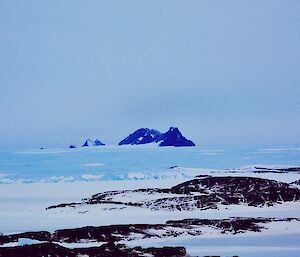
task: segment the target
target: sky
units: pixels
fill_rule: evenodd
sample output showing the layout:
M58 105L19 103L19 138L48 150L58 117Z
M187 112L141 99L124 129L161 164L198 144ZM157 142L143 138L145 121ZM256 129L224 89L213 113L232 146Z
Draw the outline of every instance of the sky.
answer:
M74 143L81 144L87 138L97 138L108 144L115 144L139 127L147 127L165 131L171 126L178 126L184 135L198 144L249 144L270 143L275 144L300 143L300 1L282 0L217 1L213 0L189 1L166 0L140 1L124 0L90 1L31 1L1 0L0 5L0 148L64 147Z

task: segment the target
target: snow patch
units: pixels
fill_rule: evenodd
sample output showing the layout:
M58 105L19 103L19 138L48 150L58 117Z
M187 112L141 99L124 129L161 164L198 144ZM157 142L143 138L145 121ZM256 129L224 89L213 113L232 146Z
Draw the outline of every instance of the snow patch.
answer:
M7 178L3 177L5 178L0 178L0 184L10 184L15 182L15 181L8 178Z
M81 248L82 248L99 247L104 244L103 242L91 241L90 241L86 240L88 241L83 241L76 243L69 243L61 242L55 243L66 248L72 249Z
M96 167L103 166L106 164L102 163L85 163L87 164L83 164L83 166L88 167Z
M80 177L83 179L88 181L99 180L104 176L100 174L97 175L95 174L84 174Z
M45 182L50 182L54 183L61 182L74 182L76 179L72 176L56 176L48 178L47 178L42 181ZM29 183L31 182L26 182Z

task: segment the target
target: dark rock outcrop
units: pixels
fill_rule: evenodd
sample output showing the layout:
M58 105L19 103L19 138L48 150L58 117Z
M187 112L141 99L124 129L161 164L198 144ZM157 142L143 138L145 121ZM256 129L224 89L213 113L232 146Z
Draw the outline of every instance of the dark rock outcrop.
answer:
M44 243L32 245L19 246L15 247L0 248L0 257L36 257L40 256L55 257L77 257L81 256L98 257L140 257L144 256L163 257L171 257L169 256L178 257L187 256L184 247L167 247L157 248L153 247L149 248L145 248L139 247L129 248L125 245L121 244L115 244L112 242L103 245L99 247L82 248L78 248L72 249L64 247L54 243Z
M120 140L119 145L137 145L150 143L155 142L157 142L161 140L162 133L156 130L147 128L142 128L137 130L121 141Z
M0 245L6 243L12 242L16 242L19 238L25 238L42 241L50 241L52 236L52 235L50 232L46 231L39 231L37 232L27 232L15 234L5 235L0 235Z
M164 224L133 224L115 225L95 227L90 226L79 228L58 230L53 233L52 240L57 242L62 240L70 243L75 242L79 242L82 240L94 240L102 242L112 242L127 241L152 238L164 238L175 237L188 234L191 235L202 235L207 227L213 228L216 232L224 234L225 233L235 234L242 233L249 231L255 232L259 232L265 229L264 224L272 222L289 221L299 221L299 219L293 218L284 219L268 218L232 218L228 219L195 219L173 220L168 221Z
M289 184L292 184L290 185L300 186L300 180L297 180L295 181Z
M12 247L0 247L0 257L31 257L38 256L63 257L61 256L77 257L81 255L87 255L91 257L100 257L130 256L134 257L149 256L163 257L176 256L188 256L185 249L181 247L144 248L140 247L129 248L124 244L119 244L120 241L127 241L149 239L167 239L190 236L200 236L206 233L211 233L212 229L217 234L230 234L234 235L249 232L260 232L267 229L269 223L285 222L300 222L300 219L294 218L287 218L283 219L273 218L231 218L227 219L196 219L170 220L163 224L130 224L122 225L100 226L96 227L92 226L70 229L66 229L58 230L53 233L43 231L37 232L31 232L0 236L0 245L9 242L15 242L20 238L27 238L45 241L38 244ZM102 242L102 246L96 246L88 248L67 248L59 245L59 243L81 243L84 242Z
M97 139L95 140L87 139L83 145L82 146L82 147L97 146L101 146L105 145L105 144L101 142L101 141Z
M294 187L289 184L273 180L251 177L229 177L206 177L198 178L182 183L171 188L164 189L154 188L131 190L109 191L93 195L90 199L85 199L80 203L62 204L48 207L48 209L71 206L75 207L82 204L114 204L117 206L133 206L158 210L162 209L171 211L175 210L216 209L220 205L237 205L241 204L255 207L270 206L284 202L300 201L300 189ZM138 196L135 201L134 195ZM140 196L145 197L142 200Z
M279 168L274 168L258 167L254 167L254 168L253 172L256 173L300 173L300 167L295 167Z
M77 147L75 145L71 145L70 144L69 149L73 149Z

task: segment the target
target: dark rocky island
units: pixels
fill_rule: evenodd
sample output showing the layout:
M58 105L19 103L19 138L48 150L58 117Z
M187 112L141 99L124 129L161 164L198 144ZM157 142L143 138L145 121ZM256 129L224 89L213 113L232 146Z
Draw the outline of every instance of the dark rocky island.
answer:
M159 143L159 146L173 146L177 147L190 146L195 146L195 145L192 141L185 138L179 130L179 129L175 127L171 127L166 133L162 133L157 130L146 128L142 128L137 130L121 141L120 141L119 145L138 145L152 143Z

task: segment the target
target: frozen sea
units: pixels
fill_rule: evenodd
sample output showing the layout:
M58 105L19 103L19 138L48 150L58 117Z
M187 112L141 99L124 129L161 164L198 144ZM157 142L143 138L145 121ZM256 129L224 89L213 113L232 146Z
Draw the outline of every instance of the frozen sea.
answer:
M180 148L170 147L157 147L156 145L138 146L109 146L69 149L60 148L56 149L9 150L0 150L0 183L12 183L17 181L25 183L44 182L68 182L84 180L120 180L143 179L156 179L178 177L178 176L189 177L189 174L181 173L182 174L174 173L170 167L176 166L190 168L227 169L241 168L247 166L267 166L265 165L278 166L284 165L293 166L300 166L300 144L292 145L208 145L193 147L184 147Z

